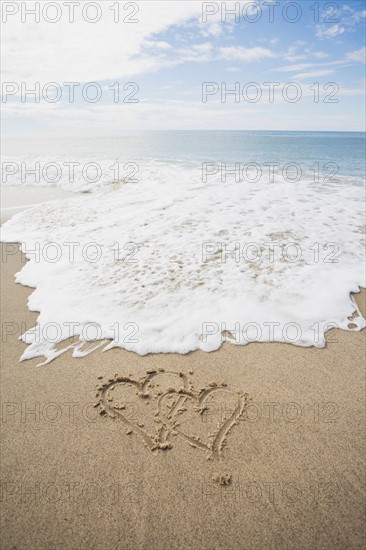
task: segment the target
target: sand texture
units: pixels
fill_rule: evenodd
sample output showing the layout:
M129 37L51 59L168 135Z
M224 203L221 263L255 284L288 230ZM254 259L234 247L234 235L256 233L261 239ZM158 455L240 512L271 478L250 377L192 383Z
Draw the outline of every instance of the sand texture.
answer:
M22 267L20 252L2 263L1 459L1 550L131 550L200 549L204 550L329 549L362 549L365 544L364 504L365 500L365 332L330 331L326 349L304 348L283 344L225 345L214 353L195 352L184 356L173 354L140 356L124 350L96 351L83 358L73 358L67 352L46 366L37 368L38 359L18 363L25 346L18 336L34 325L37 314L27 310L27 298L32 290L14 283L14 274ZM365 316L365 291L355 297Z

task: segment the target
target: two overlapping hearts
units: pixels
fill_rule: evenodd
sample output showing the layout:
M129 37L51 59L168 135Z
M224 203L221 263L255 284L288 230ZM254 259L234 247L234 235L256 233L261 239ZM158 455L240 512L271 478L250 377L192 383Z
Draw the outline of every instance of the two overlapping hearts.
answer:
M213 458L220 455L225 445L228 434L235 424L237 424L245 409L248 399L248 394L236 389L228 387L224 382L212 382L205 387L195 389L189 376L183 372L172 372L161 369L151 369L140 380L131 376L117 375L105 381L100 376L96 396L98 400L95 405L100 415L122 420L128 435L136 434L151 451L172 449L174 437L180 437L191 446L208 452L207 458Z

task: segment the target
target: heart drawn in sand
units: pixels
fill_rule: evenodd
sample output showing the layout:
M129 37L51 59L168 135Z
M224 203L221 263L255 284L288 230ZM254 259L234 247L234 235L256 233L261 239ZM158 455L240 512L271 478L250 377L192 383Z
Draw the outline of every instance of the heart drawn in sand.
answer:
M139 436L147 447L152 451L160 449L164 450L172 448L170 441L171 429L164 424L159 417L158 410L153 407L145 407L151 403L156 404L164 391L156 379L165 378L164 382L174 386L168 389L173 392L183 388L188 391L191 386L185 373L167 372L160 369L147 371L146 376L139 380L134 379L131 375L127 376L121 376L117 374L106 382L99 382L96 395L99 401L95 404L101 416L108 416L114 419L118 417L126 426L127 435L135 434ZM135 404L138 412L142 412L141 420L135 418L135 414L131 415L130 404ZM117 390L122 388L128 396L124 395L122 401L116 397ZM150 422L150 431L145 427L147 417Z
M166 400L171 394L171 392L165 394L160 397L158 406L160 415L164 425L168 426L192 446L209 452L208 458L219 456L226 442L226 437L235 424L237 424L247 404L248 394L243 393L229 388L225 385L216 385L212 384L211 387L203 388L198 394L194 391L183 389L179 390L178 397L173 406L166 406ZM220 393L234 398L234 407L230 410L230 414L223 418L219 417L216 428L207 436L206 440L202 437L191 433L192 422L187 409L187 402L191 401L194 407L194 412L199 415L203 415L209 409L208 401L218 396ZM185 412L188 416L185 429L181 429L181 424L184 419ZM207 424L203 424L201 419L200 424L208 428Z
M96 396L98 400L95 405L98 409L100 415L122 420L126 427L126 434L136 434L151 451L172 449L172 436L179 436L192 446L209 452L208 458L218 457L224 447L228 433L239 420L245 409L248 398L248 394L227 387L225 383L212 383L207 387L196 391L187 375L182 372L170 372L162 369L148 371L142 379L136 380L131 375L127 376L116 375L105 382L99 381ZM224 403L231 399L232 407L229 414L219 420L215 429L208 437L190 433L190 429L195 426L207 430L201 415L212 408L216 401L220 400ZM127 405L133 404L136 414L131 415ZM186 429L181 426L182 421L189 425Z

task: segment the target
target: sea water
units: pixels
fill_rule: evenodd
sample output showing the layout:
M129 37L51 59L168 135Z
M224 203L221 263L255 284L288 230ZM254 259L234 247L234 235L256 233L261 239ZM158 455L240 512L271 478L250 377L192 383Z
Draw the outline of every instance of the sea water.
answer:
M358 331L366 324L350 294L365 285L364 212L365 134L323 132L165 132L137 133L111 137L6 137L3 149L3 185L53 187L76 192L73 198L42 204L16 215L2 227L2 241L20 243L29 260L16 277L17 282L35 288L29 299L29 309L39 312L37 326L22 336L29 345L22 358L45 356L47 362L70 347L57 345L73 335L81 341L71 346L75 356L94 349L93 345L85 350L85 342L101 341L107 350L115 345L138 353L214 351L226 340L235 344L276 341L323 348L326 331L333 327Z

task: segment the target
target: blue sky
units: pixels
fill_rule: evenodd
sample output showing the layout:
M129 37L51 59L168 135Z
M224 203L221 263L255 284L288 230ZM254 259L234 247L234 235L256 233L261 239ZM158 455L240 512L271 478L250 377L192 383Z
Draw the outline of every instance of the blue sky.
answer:
M220 2L158 1L136 2L139 9L136 23L114 22L110 8L115 2L101 2L101 20L91 25L77 12L73 23L68 22L63 2L59 2L62 18L53 24L42 19L37 23L29 15L23 23L20 12L9 16L2 25L3 81L20 89L2 99L4 132L117 134L131 130L243 129L364 131L365 49L365 26L366 4L364 0L337 2L300 0L296 2L263 0L224 3L228 9L239 6L239 21L229 14L225 23ZM41 90L50 82L57 83L63 96L55 104L45 100L42 94L38 103L28 95L22 102L21 85L31 88L38 82ZM93 104L83 99L81 91L87 82L96 82L101 91L101 100ZM261 97L256 103L243 100L242 91L248 82L255 82L261 90ZM282 92L291 81L301 90L301 99L295 103L283 100ZM221 98L222 82L228 87L238 86L241 94L237 103L231 95L224 103ZM218 91L202 103L202 82L217 83ZM116 81L121 86L120 103L113 102L114 94L110 88ZM62 85L66 82L76 82L74 103L69 102L69 89ZM269 102L268 82L276 82L273 104ZM137 103L122 103L123 99L133 90ZM324 98L333 91L337 103L324 103ZM314 93L319 85L319 102L314 102ZM48 97L52 99L54 90L51 86ZM247 18L259 20L250 23Z

